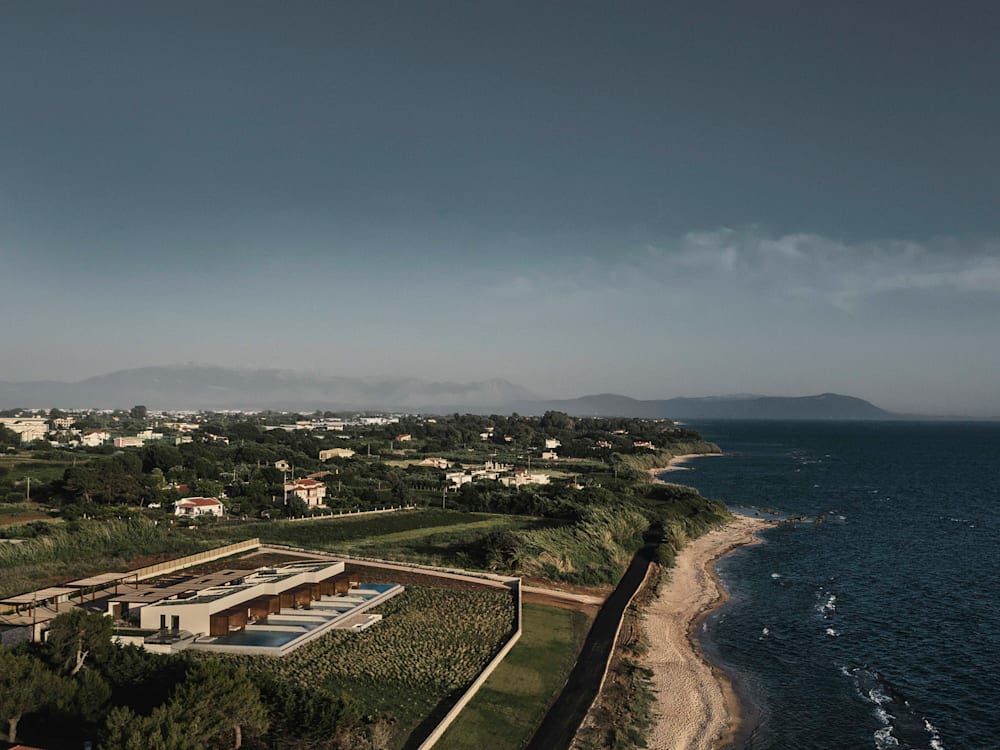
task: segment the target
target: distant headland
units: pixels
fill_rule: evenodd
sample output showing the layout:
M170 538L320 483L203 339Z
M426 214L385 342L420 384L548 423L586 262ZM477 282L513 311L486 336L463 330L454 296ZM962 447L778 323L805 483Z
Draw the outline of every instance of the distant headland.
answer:
M506 413L537 414L557 410L575 416L612 416L690 420L711 419L816 420L878 420L902 418L858 397L828 393L801 397L784 397L749 395L643 400L607 393L570 399L545 399L501 378L467 383L425 381L409 378L379 380L315 375L286 370L248 370L210 366L181 365L122 370L73 382L54 381L0 382L0 409L33 408L127 408L138 403L160 409L328 411L353 410L394 410L424 413Z

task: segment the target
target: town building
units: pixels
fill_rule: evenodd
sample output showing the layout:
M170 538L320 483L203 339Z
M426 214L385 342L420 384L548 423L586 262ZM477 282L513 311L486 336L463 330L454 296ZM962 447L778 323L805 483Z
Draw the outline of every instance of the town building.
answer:
M314 480L315 479L304 478L285 483L284 488L286 495L291 495L297 497L302 500L310 507L317 507L324 504L327 490L325 483Z
M86 447L98 447L109 441L111 437L110 433L105 430L88 430L83 433L80 439L81 444Z
M175 515L189 517L195 517L208 515L223 516L225 511L223 503L216 498L194 497L188 497L180 500L175 503Z
M318 457L320 461L327 461L333 458L352 458L355 454L355 450L344 448L333 448L320 451Z
M38 440L44 439L48 431L48 424L46 418L20 417L10 417L8 418L0 418L0 425L18 434L19 434L21 443L28 443Z

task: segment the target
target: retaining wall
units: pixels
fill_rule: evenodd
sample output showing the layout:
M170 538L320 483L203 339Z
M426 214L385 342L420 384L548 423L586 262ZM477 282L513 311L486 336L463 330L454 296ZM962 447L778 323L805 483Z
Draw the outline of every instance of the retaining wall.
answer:
M517 627L509 640L489 663L437 726L419 746L417 750L428 750L436 744L470 701L507 655L522 635L520 578L513 585L516 589L516 613Z

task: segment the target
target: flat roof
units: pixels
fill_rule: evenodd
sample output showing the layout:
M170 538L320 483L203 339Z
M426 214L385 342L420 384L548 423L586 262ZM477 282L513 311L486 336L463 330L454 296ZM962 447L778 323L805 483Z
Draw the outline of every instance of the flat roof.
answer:
M29 604L40 602L70 594L77 593L77 588L57 587L50 587L7 598L0 600L0 604L14 605Z
M65 585L70 587L84 588L120 582L136 575L130 571L123 573L105 573L69 582Z
M134 603L157 601L188 592L202 590L229 583L248 576L250 572L246 570L234 570L230 569L206 574L171 574L134 585L129 583L127 589L111 596L111 600Z
M23 627L46 622L51 620L60 614L79 608L75 602L65 602L58 605L58 610L52 606L40 606L32 608L30 612L23 610L17 613L0 614L0 625Z
M256 584L245 584L241 585L233 585L215 588L211 588L203 590L196 596L180 599L171 599L157 602L157 606L167 606L209 603L226 597L238 592L254 588Z

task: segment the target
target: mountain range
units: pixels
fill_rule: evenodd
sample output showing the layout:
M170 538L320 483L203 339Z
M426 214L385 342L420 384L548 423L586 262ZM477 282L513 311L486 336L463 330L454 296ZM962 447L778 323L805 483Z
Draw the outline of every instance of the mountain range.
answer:
M319 409L334 411L378 410L435 413L466 412L539 414L551 409L577 416L616 416L688 419L887 419L896 416L862 399L834 394L800 397L741 396L639 400L616 394L600 394L571 399L542 399L521 387L500 378L468 383L430 382L409 378L379 380L315 375L286 370L242 370L220 367L185 365L122 370L73 382L48 381L0 382L0 409L27 408L127 408L140 403L152 409L260 410L264 409L309 412Z

